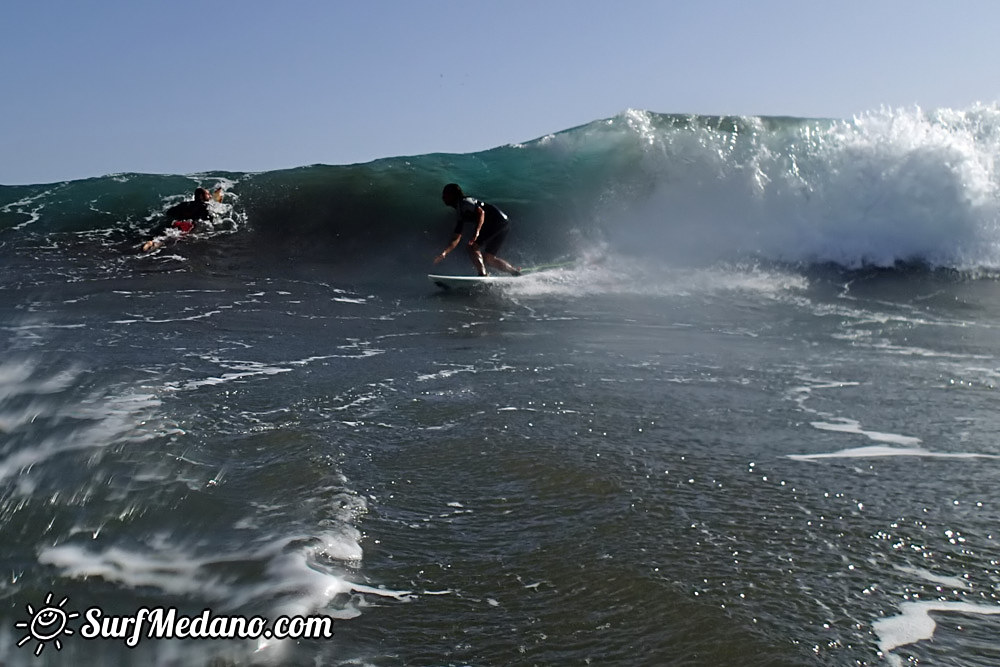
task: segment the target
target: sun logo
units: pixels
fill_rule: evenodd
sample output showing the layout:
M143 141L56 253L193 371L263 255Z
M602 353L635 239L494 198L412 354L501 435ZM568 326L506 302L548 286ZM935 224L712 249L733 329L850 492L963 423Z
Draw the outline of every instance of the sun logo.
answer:
M52 641L57 651L62 649L60 635L72 635L74 631L66 626L70 619L80 616L78 612L67 613L63 608L69 597L64 598L56 605L52 604L53 595L51 591L45 598L44 606L36 611L30 604L26 605L27 612L31 616L30 620L17 622L14 627L21 628L26 628L28 632L16 645L20 647L33 639L39 642L34 653L36 657L42 653L46 642Z

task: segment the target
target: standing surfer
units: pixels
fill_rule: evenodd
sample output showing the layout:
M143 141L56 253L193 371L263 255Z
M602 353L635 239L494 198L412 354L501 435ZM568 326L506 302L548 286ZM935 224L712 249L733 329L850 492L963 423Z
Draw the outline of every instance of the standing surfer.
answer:
M509 230L508 216L494 205L482 202L465 195L458 184L450 183L445 186L442 193L442 200L446 205L456 209L458 216L452 240L445 250L434 258L434 263L438 264L460 243L465 223L470 222L474 224L472 237L468 244L469 253L479 276L487 276L486 265L499 269L515 276L521 274L520 270L496 256Z

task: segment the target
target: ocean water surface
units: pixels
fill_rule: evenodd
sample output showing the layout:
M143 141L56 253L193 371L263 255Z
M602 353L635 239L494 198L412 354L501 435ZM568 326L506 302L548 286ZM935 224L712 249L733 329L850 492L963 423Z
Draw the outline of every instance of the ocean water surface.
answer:
M676 116L633 111L526 143L468 155L428 155L252 174L120 175L54 184L0 187L0 660L3 664L322 665L993 665L1000 661L999 441L1000 324L999 109L980 105L966 110L882 110L847 120ZM472 273L459 251L435 268L429 261L448 242L454 213L440 204L440 186L452 181L510 213L514 227L502 254L520 266L549 265L499 289L449 293L429 283L427 272ZM188 616L329 617L334 636L320 639L239 639L83 638L88 608L123 619L157 607ZM143 255L137 248L167 209L198 186L226 188L219 229ZM56 610L57 636L39 629L42 609Z

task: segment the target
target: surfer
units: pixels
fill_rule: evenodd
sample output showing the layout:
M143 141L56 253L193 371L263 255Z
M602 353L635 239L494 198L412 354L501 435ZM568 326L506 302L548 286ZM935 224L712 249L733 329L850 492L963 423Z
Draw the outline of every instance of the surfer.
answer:
M507 215L494 205L482 202L465 195L458 184L450 183L445 186L442 193L442 200L446 205L456 209L458 216L453 237L446 249L434 258L434 263L439 264L460 243L465 223L470 222L474 224L472 237L468 244L469 253L479 276L487 276L486 265L499 269L515 276L521 274L520 270L496 256L509 231L509 224Z
M197 228L203 230L212 228L211 222L215 216L209 205L209 201L213 199L217 202L222 202L223 192L221 187L210 194L206 188L198 187L194 192L194 198L171 207L164 213L169 220L158 231L154 238L144 243L142 247L142 252L149 252L164 246L167 230L174 229L181 235L189 233Z

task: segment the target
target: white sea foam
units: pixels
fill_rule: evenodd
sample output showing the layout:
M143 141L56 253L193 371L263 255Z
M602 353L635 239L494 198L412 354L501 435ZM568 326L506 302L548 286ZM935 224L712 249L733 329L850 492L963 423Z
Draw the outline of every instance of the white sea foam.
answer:
M858 421L845 418L839 418L833 422L825 422L815 421L810 423L814 428L821 430L852 434L862 435L873 441L890 443L904 446L920 444L921 440L915 437L863 429Z
M790 459L802 461L827 459L876 458L908 456L930 458L955 459L975 459L979 458L992 459L1000 459L998 455L961 452L936 452L917 447L868 446L823 453L787 455Z
M427 373L417 376L416 382L425 382L433 380L444 379L448 378L460 373L477 373L476 367L472 365L462 365L449 368L432 373Z
M824 416L831 416L828 414L806 406L806 402L811 398L817 390L836 389L859 386L861 383L850 381L829 381L811 378L804 378L812 384L795 387L787 393L797 405L798 409L806 413Z
M894 665L903 665L903 660L897 656L889 655L891 651L905 645L932 638L936 628L936 623L930 614L934 612L945 613L957 613L987 615L1000 615L1000 607L980 605L962 602L927 601L929 602L906 602L900 605L900 615L878 619L873 624L873 628L878 638L878 650Z
M0 368L0 432L6 436L0 449L0 480L17 476L22 472L49 460L59 460L69 453L84 450L101 450L113 445L128 442L141 442L161 435L165 430L152 421L160 405L159 398L148 392L127 388L116 394L108 390L80 386L85 373L76 367L60 370L42 370L35 359L7 360ZM22 491L29 492L33 485L29 476L21 476L18 483ZM41 427L51 423L51 430Z
M208 386L215 386L254 377L271 376L289 372L293 369L278 366L274 366L254 361L240 360L224 360L217 357L212 357L207 360L229 370L230 372L204 378L182 382L169 382L164 387L169 390L189 391Z
M32 196L28 196L0 207L0 213L18 213L28 216L27 220L13 227L14 230L19 230L32 224L39 221L44 208L44 201L55 193L51 190L44 190Z
M597 295L631 295L676 297L729 295L742 293L769 296L774 296L797 292L807 286L808 280L801 275L752 265L715 264L707 267L691 268L672 267L639 258L605 254L598 258L586 257L573 266L529 273L502 286L504 293L512 297L553 296L583 297Z
M321 563L358 563L362 560L361 535L357 529L345 523L336 528L313 534L296 534L248 543L246 547L203 555L199 547L178 542L166 533L146 538L146 547L123 547L112 544L102 548L99 540L83 544L65 544L41 548L38 557L40 563L59 569L63 576L75 578L98 578L128 588L154 588L171 595L200 597L217 605L219 611L279 601L272 611L276 614L297 615L319 611L341 618L353 617L360 613L353 603L339 609L326 608L333 598L341 594L360 592L403 599L408 592L375 589L351 582ZM261 578L235 587L227 574L222 574L226 563L238 563L259 562Z
M325 532L317 536L294 535L223 553L196 555L197 549L178 544L166 534L148 540L148 549L117 547L95 548L96 541L89 545L69 544L42 548L38 556L39 563L58 569L62 576L82 579L97 578L127 588L156 589L167 595L202 599L218 614L264 607L270 618L319 614L341 620L353 618L361 614L365 595L404 600L409 599L411 592L376 588L349 581L345 576L332 571L319 561L357 561L361 560L360 532L346 525L341 530ZM223 574L227 563L238 563L259 562L261 575L254 581L234 585L230 574ZM281 660L290 642L260 639L254 651L267 660ZM330 606L335 598L339 600L336 606ZM96 601L81 600L85 605Z
M720 123L667 121L644 112L630 111L615 120L608 132L629 132L633 136L641 175L629 178L601 216L617 245L682 261L701 263L747 255L788 262L831 262L852 268L867 264L889 266L904 260L957 268L1000 267L1000 174L994 157L1000 152L1000 106L976 105L964 110L879 109L844 121L778 121L747 117Z
M967 590L971 588L970 583L961 577L936 574L925 569L914 567L894 566L894 569L903 573L912 575L931 583L956 590Z

